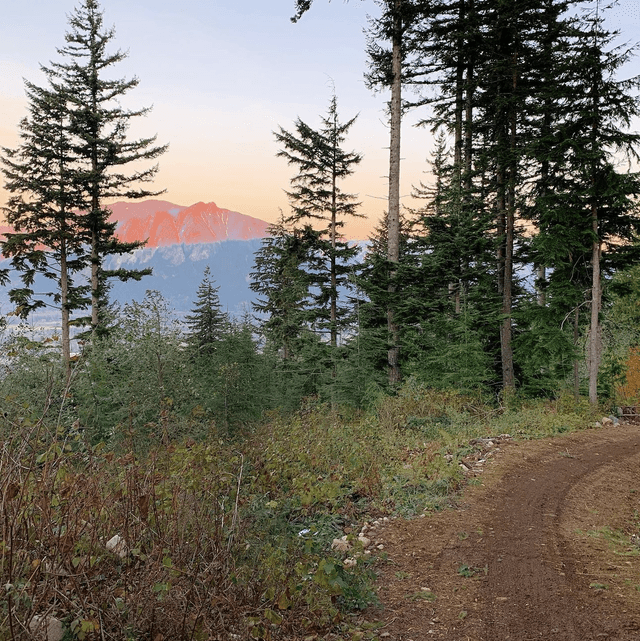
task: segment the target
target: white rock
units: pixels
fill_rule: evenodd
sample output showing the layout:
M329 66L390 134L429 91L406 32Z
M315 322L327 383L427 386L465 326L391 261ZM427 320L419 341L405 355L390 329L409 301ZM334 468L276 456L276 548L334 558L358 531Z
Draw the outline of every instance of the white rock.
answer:
M109 551L117 555L118 557L123 558L128 555L128 547L125 540L120 535L116 534L105 544L105 548Z
M359 535L358 540L365 548L369 546L371 542L371 540L365 536L360 536Z
M354 567L358 564L356 559L352 557L347 557L343 562L343 566L347 568Z
M602 425L609 425L613 423L612 419L608 417L603 417L601 420Z
M340 552L345 552L349 550L351 546L346 540L338 539L337 538L332 540L331 549L336 550Z
M382 544L380 544L376 546L378 550L382 550L384 549L384 545Z
M61 641L64 636L64 629L61 621L52 616L34 615L29 624L29 629L35 639L39 641Z

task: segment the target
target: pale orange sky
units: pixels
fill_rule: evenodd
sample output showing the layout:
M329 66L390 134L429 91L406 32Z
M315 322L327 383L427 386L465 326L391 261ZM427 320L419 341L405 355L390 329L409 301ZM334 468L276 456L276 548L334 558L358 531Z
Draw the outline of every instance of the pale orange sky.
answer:
M180 11L164 0L139 0L133 8L129 0L102 0L106 24L116 26L115 46L129 51L129 58L113 70L118 77L138 76L141 84L124 98L126 107L154 106L150 115L132 124L131 136L158 135L158 143L169 143L170 149L160 160L160 170L154 186L167 191L161 198L186 206L203 201L269 221L276 221L280 210L289 211L285 191L296 169L275 157L278 148L272 132L280 126L291 130L297 117L318 128L334 86L343 121L359 114L345 147L365 155L354 176L343 183L342 188L358 195L366 220L356 220L345 228L350 238L366 238L385 210L387 189L388 135L384 110L387 94L374 95L363 85L366 12L376 11L374 2L332 2L317 0L309 13L295 26L289 19L293 11L294 0L250 0L241 6L231 0L213 0L205 5L199 0L183 0ZM44 85L38 65L59 59L55 48L62 46L67 26L66 15L74 8L75 0L23 0L11 7L0 28L0 146L14 147L18 144L17 125L26 112L22 78ZM411 185L423 179L432 138L427 131L414 129L409 121L403 131L402 195L409 206ZM6 202L7 192L0 186L0 203Z
M132 126L131 136L158 135L158 143L170 143L170 150L162 157L155 187L167 190L162 198L184 206L203 201L272 222L289 207L284 193L295 170L275 155L278 149L272 133L280 126L291 130L297 116L312 126L319 126L334 87L343 121L360 113L345 147L364 154L364 160L342 188L358 195L368 220L351 223L346 230L350 238L366 238L385 210L387 190L388 138L384 109L388 94L373 94L363 85L366 66L364 33L368 13L378 11L373 0L315 0L312 9L295 25L289 21L295 0L180 0L102 0L106 25L116 27L115 47L129 51L128 59L113 69L116 77L138 76L141 84L123 100L127 107L154 106L150 115ZM44 85L38 64L59 59L55 48L63 45L69 15L77 0L23 0L3 6L0 40L0 146L14 147L18 144L17 125L26 112L22 78ZM425 111L410 113L403 128L401 182L404 206L420 206L409 197L412 185L429 178L427 160L433 146L430 132L411 126ZM640 11L636 0L622 0L612 14L615 27L621 28L627 40L640 40ZM7 195L0 185L0 204L5 204Z

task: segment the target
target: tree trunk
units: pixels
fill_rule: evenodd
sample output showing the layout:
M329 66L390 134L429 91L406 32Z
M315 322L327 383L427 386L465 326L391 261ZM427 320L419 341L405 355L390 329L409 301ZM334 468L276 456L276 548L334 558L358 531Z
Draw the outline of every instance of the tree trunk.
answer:
M580 390L579 360L575 356L573 366L573 375L574 397L576 404L579 400ZM577 355L577 348L579 337L579 306L577 306L575 310L574 319L574 323L573 344Z
M63 366L65 371L65 385L69 383L71 376L71 365L70 342L68 296L69 289L67 259L66 239L62 238L60 249L60 285L61 307L61 333L62 355Z
M601 337L599 317L601 305L601 282L600 259L601 248L598 232L598 213L597 206L592 204L592 226L595 237L592 246L592 277L591 300L591 317L589 337L589 400L592 405L598 405L598 376L601 357Z
M332 174L332 194L331 217L330 230L331 252L330 268L331 294L330 309L331 347L337 348L337 284L336 261L336 253L337 195L336 174L335 159Z
M390 157L389 180L388 217L388 253L387 257L390 263L398 265L399 261L400 227L399 221L400 203L400 144L401 122L401 89L402 83L401 70L401 61L402 20L401 16L402 0L394 0L393 34L392 41L392 78L390 113ZM388 305L387 314L389 341L388 359L389 377L389 385L397 385L401 379L401 373L399 363L399 329L392 300L396 291L396 269L392 268L390 275L389 292L391 300Z
M99 321L98 311L99 305L99 269L98 236L97 229L92 229L91 254L91 326L93 331L97 328Z
M546 269L543 265L539 265L536 267L537 285L536 283L537 302L538 306L542 307L546 307L546 295L543 283L546 277Z

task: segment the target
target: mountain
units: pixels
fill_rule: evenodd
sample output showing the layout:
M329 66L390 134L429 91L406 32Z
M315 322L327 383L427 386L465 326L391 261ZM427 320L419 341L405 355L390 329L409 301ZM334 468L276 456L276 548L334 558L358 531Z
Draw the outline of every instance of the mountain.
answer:
M166 201L148 200L143 202L131 203L119 202L109 206L112 212L111 220L117 222L116 234L124 242L148 239L147 246L156 247L178 244L204 244L229 240L240 240L244 241L263 237L267 235L268 222L236 212L220 208L214 203L197 203L189 207L180 206Z
M143 278L140 282L130 281L125 283L115 282L112 289L113 297L119 301L140 300L148 289L159 290L180 314L188 312L194 304L197 289L207 264L220 290L219 294L222 305L230 312L238 314L249 307L253 295L249 287L249 275L253 266L255 252L260 248L262 238L267 235L268 222L219 207L214 203L199 203L186 207L159 200L148 200L135 203L119 202L109 206L112 212L112 220L117 222L116 235L125 242L147 240L146 246L127 255L108 258L105 265L109 270L121 267L136 269L152 268L154 274Z
M233 314L240 314L250 306L253 295L249 287L255 252L260 248L262 238L266 236L269 223L253 217L218 207L215 203L197 203L188 207L161 200L147 200L132 203L117 202L108 206L112 212L111 220L116 222L116 235L123 241L147 240L146 246L126 255L109 257L104 263L107 270L122 267L136 269L153 268L153 275L145 277L139 282L131 281L124 283L114 280L111 297L122 303L143 298L147 290L154 289L160 291L180 315L189 312L195 300L197 288L201 281L205 267L209 265L213 277L220 288L219 295L223 307ZM6 289L0 295L1 310L6 313L10 308ZM17 286L19 282L14 273L11 286ZM0 226L0 234L11 229ZM57 314L46 314L52 317L56 323Z

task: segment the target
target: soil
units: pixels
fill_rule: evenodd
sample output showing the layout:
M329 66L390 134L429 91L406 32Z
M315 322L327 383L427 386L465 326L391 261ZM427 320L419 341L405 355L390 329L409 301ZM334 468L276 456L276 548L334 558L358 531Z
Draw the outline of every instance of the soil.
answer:
M367 616L384 624L377 634L388 641L420 641L439 638L449 641L551 641L640 640L640 491L640 425L622 424L538 441L518 442L504 438L486 444L489 456L483 465L467 463L470 483L454 509L426 515L413 521L396 520L381 524L366 534L389 555L378 576L379 596L383 608Z

